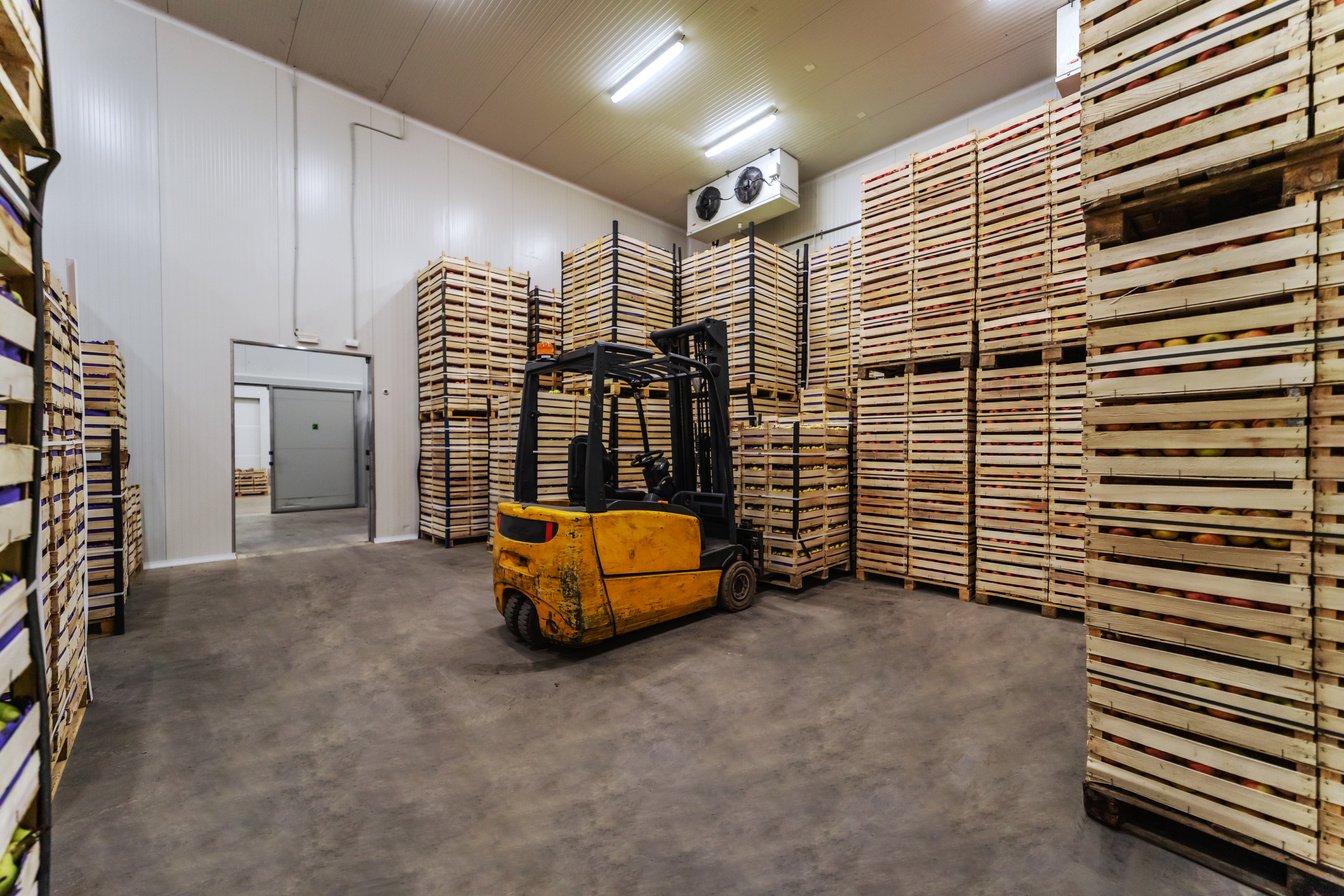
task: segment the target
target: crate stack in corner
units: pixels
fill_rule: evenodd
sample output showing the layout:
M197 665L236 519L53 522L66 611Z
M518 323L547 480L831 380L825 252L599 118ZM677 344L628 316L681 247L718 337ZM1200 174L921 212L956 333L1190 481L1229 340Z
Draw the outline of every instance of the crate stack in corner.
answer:
M1291 881L1344 883L1344 712L1339 546L1341 411L1338 367L1341 197L1321 187L1339 182L1341 148L1331 84L1339 75L1334 36L1344 21L1333 2L1206 3L1175 7L1153 0L1094 0L1083 5L1083 191L1088 227L1088 360L1084 437L1088 508L1086 559L1088 715L1087 808L1102 823L1132 822L1154 809L1185 826L1170 837L1181 847L1207 853L1208 836L1266 859Z
M41 503L42 577L39 585L44 607L47 647L47 683L50 708L53 756L58 762L69 757L81 713L88 702L87 623L85 600L87 585L85 459L83 437L84 402L80 355L79 320L75 302L48 270L43 349L46 377L43 405L44 428Z
M113 341L83 341L81 351L84 377L86 478L88 517L89 626L103 633L121 633L125 627L125 608L129 591L129 577L126 564L125 515L125 489L130 459L127 437L127 392L125 363L120 347Z

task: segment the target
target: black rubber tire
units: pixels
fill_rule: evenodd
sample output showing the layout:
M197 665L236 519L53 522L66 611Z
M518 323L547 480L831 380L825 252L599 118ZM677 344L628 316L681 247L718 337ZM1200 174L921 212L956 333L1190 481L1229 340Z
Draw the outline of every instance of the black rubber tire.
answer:
M756 570L748 561L738 559L731 564L723 573L720 584L717 604L719 608L727 612L739 612L753 605L756 594Z
M514 593L507 598L503 613L505 625L509 631L516 636L518 636L518 629L517 624L519 608L523 598L518 594Z
M530 600L523 598L520 603L517 615L516 633L520 640L528 646L535 649L545 646L546 642L541 630L539 617L535 607Z

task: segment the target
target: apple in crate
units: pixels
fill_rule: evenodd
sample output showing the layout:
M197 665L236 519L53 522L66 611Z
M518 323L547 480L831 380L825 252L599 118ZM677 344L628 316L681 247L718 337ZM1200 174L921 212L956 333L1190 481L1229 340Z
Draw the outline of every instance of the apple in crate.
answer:
M1192 537L1191 541L1195 544L1205 546L1226 546L1227 540L1224 536L1214 533L1198 533Z
M1273 795L1277 795L1278 791L1269 785L1249 779L1242 779L1239 783L1244 787L1259 791L1266 794Z
M1186 763L1190 769L1208 775L1216 775L1216 771L1211 767L1202 763L1191 760Z

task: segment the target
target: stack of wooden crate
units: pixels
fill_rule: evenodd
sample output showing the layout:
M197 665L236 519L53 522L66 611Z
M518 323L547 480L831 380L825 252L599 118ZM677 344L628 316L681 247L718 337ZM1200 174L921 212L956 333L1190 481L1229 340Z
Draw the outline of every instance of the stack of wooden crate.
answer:
M879 574L905 580L908 586L930 582L957 590L965 600L971 596L975 539L972 527L973 402L974 372L954 359L940 364L916 365L859 381L857 397L856 461L857 467L858 575Z
M492 401L520 390L522 377L534 340L544 335L553 338L556 328L554 295L531 290L529 275L443 255L418 274L418 357L420 392L419 535L446 543L487 536L491 530L489 432Z
M269 470L265 468L256 468L252 469L234 469L234 496L264 496L269 494Z
M126 542L126 575L128 579L134 576L144 568L145 557L144 538L143 503L141 485L135 484L124 487L125 498L124 502Z
M639 346L650 346L649 333L671 327L675 319L677 259L673 251L655 246L621 233L614 222L612 232L572 252L562 254L562 293L564 297L561 340L566 348L579 348L597 342L615 342Z
M681 319L689 323L713 318L726 322L728 330L730 403L733 418L746 421L782 414L796 414L802 346L801 305L805 275L796 256L755 236L754 229L747 237L694 254L683 261L681 281Z
M810 255L809 262L807 334L807 385L812 386L830 386L848 390L856 377L860 328L860 278L862 266L862 251L856 240Z
M846 421L832 420L818 422L800 418L793 421L741 427L734 432L739 517L751 523L763 535L764 574L773 581L793 589L801 588L808 577L826 579L832 570L848 568L850 559L850 428Z
M68 755L77 727L77 720L88 699L87 624L85 597L87 586L85 460L82 439L83 399L79 357L79 323L77 306L58 280L48 270L43 354L47 376L43 407L43 458L40 494L42 555L40 586L47 646L47 681L54 756Z
M1046 283L1046 297L1050 315L1050 346L1082 345L1086 337L1086 233L1082 202L1081 158L1082 154L1081 101L1078 94L1049 103L1051 127L1050 184L1050 266Z
M1344 476L1338 287L1344 248L1344 197L1321 188L1340 182L1337 34L1344 18L1333 2L1207 3L1176 7L1149 0L1130 5L1097 0L1083 7L1084 185L1089 237L1089 360L1085 437L1089 511L1086 570L1089 717L1088 810L1110 825L1156 811L1185 825L1170 841L1202 853L1221 841L1271 867L1293 892L1344 883L1344 742L1340 610L1340 476Z
M86 448L90 450L107 451L111 450L111 433L115 429L120 431L122 444L126 444L126 384L124 360L120 349L114 341L101 342L85 341L80 346L83 369L83 384L85 404L84 432Z
M490 513L489 494L490 479L489 430L490 415L488 403L482 402L478 408L454 408L436 419L423 419L420 425L419 484L419 531L422 536L450 545L457 540L484 537L490 532L493 520Z
M423 418L458 407L475 408L495 394L519 388L529 345L529 275L444 255L429 264L417 277L418 295L417 327L420 411Z
M1081 610L1083 606L1082 569L1086 500L1082 470L1081 419L1083 402L1084 374L1080 348L1065 352L1043 351L996 356L1002 367L979 369L976 379L976 411L975 504L977 559L975 581L976 599L1004 598L1039 605L1045 615L1055 615L1058 609Z
M975 314L979 322L979 348L981 352L1001 352L1050 343L1051 314L1047 298L1051 264L1052 192L1052 162L1055 152L1051 123L1051 107L1047 104L998 128L978 135L979 177L978 270L975 291Z
M119 543L116 537L116 517L122 513L123 492L130 457L126 437L126 384L124 359L117 343L85 341L81 345L86 413L84 430L87 471L89 586L89 624L104 631L118 630L124 624L125 576L119 582L116 573L119 563L124 564L124 539ZM113 456L114 432L121 447L120 456Z

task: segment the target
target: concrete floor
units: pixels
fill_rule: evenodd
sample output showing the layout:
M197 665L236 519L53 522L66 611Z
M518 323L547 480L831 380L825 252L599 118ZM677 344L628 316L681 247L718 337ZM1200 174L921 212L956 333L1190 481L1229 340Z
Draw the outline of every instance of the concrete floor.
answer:
M1084 753L1083 631L1079 623L845 579L801 596L768 591L753 610L734 616L709 613L584 653L526 650L507 636L489 598L490 555L475 544L446 551L421 542L345 548L146 573L130 607L129 634L91 642L95 695L56 801L54 891L58 896L174 894L452 894L458 896L610 894L853 894L1087 896L1249 894L1248 890L1139 840L1103 829L1083 816L1081 793Z
M235 498L235 523L236 553L242 557L310 549L358 544L368 542L368 508L356 508L271 514L269 496L243 496Z

